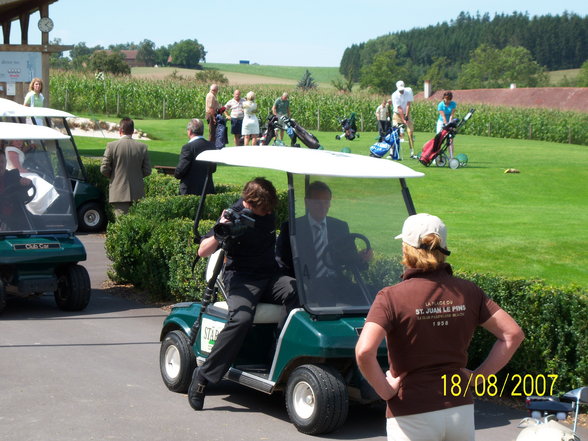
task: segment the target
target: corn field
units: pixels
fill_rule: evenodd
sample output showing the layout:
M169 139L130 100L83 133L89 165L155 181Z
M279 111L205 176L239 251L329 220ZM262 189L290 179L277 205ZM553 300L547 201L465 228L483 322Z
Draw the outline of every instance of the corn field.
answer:
M204 104L208 86L185 80L170 79L162 80L149 80L107 76L101 81L92 75L57 71L52 73L50 86L53 107L74 113L95 113L138 118L169 119L187 119L195 117L204 118ZM483 105L474 105L477 111L461 132L465 134L505 138L528 139L588 145L588 114L541 109L506 108ZM359 131L376 131L375 109L381 102L382 96L363 92L348 94L323 90L304 92L293 89L287 91L290 95L292 117L306 129L321 131L337 131L341 129L339 121L355 111ZM414 103L411 111L416 131L434 132L437 115L435 103L422 101ZM274 86L257 86L253 87L258 102L260 122L264 122L276 98L280 96L282 91ZM221 87L218 96L221 105L232 98L233 87ZM458 104L458 114L463 116L471 106ZM241 91L244 96L251 86L244 86Z

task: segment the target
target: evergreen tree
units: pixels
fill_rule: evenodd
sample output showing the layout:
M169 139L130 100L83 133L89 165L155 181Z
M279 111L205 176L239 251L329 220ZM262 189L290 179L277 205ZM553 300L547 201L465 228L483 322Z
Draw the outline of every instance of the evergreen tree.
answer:
M298 88L307 91L312 89L316 89L318 85L317 84L313 78L312 75L308 69L307 69L299 81L297 85Z

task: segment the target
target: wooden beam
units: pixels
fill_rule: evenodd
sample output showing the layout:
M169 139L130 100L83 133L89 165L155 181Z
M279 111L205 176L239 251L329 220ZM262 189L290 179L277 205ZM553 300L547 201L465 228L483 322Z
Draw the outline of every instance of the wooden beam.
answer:
M0 47L0 52L31 52L52 53L68 51L72 50L74 47L74 45L18 45L2 44Z
M28 35L29 23L30 15L27 13L20 14L21 39L21 44L25 45L28 44Z
M3 36L4 44L9 44L10 40L11 21L7 20L2 22L3 32Z

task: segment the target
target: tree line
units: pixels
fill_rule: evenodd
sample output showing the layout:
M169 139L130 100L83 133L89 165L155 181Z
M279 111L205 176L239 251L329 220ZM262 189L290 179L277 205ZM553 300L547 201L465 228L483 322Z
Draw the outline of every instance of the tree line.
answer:
M392 33L361 43L352 45L345 50L340 63L340 72L346 79L359 82L362 87L371 87L384 92L389 92L397 78L401 77L408 83L419 84L428 79L432 81L434 89L451 88L501 87L501 81L529 87L547 85L545 71L580 67L588 58L588 18L565 12L561 15L532 16L517 12L508 15L496 14L492 19L489 14L472 16L462 11L455 20L427 27ZM395 76L387 82L381 79L382 73ZM498 57L501 65L491 67L494 57Z
M199 68L201 62L205 62L206 52L204 46L195 39L184 40L165 46L156 47L154 42L146 39L137 44L133 42L121 44L114 44L107 47L100 46L88 47L85 42L77 43L67 57L60 53L53 54L51 58L51 66L60 69L82 71L86 70L108 72L116 74L130 74L130 68L125 61L125 57L120 51L125 50L137 50L137 60L146 66L171 66L185 68ZM61 40L55 39L53 44L61 44Z

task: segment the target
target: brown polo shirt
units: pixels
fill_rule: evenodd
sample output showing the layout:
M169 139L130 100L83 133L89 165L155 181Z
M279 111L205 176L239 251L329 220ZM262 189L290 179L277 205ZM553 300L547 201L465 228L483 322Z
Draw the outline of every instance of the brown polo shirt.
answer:
M440 269L428 272L413 269L407 270L403 276L404 282L385 288L378 293L365 321L377 323L386 330L390 369L394 376L407 372L397 396L387 402L387 417L393 417L433 411L473 403L470 391L455 396L451 391L451 375L462 374L461 386L464 391L469 379L459 371L467 364L467 350L476 327L488 320L500 307L486 296L484 292L473 283L453 276L451 266L445 263ZM442 379L446 374L446 388Z

